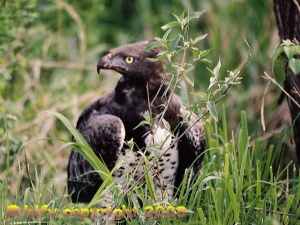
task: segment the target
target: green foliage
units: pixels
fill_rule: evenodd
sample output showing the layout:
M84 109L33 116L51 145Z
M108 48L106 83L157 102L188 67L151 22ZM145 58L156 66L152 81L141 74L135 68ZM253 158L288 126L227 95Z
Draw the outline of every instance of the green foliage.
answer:
M25 29L29 26L37 19L39 14L34 10L35 6L36 6L37 2L36 0L24 1L26 0L21 0L19 1L3 1L1 9L0 26L1 24L0 41L0 52L5 53L11 48L10 43L12 43L18 47L19 51L24 45L22 36L25 34ZM11 57L10 55L6 57ZM3 58L0 59L3 60Z
M26 42L25 37L27 33L27 28L38 18L39 14L34 9L36 5L37 0L24 1L26 0L21 0L19 1L8 1L10 2L3 1L2 6L0 10L0 26L1 28L0 35L0 92L1 96L8 97L15 82L22 78L17 74L17 66L24 66L26 55Z
M189 85L194 86L194 81L191 75L192 71L195 67L195 63L200 62L211 62L204 57L210 52L210 49L201 50L198 46L200 41L204 40L207 34L201 35L193 39L189 37L190 23L194 20L199 18L205 11L193 12L187 15L183 12L180 16L173 14L176 20L168 23L161 27L165 32L162 38L156 38L156 42L150 45L146 50L153 48L159 45L163 46L163 53L156 60L165 59L168 63L168 68L165 73L170 86L170 90L174 91L177 86L184 81ZM234 71L229 71L229 76L222 81L220 77L221 62L219 61L213 70L207 68L211 75L207 92L199 92L195 94L196 98L193 104L196 107L193 107L194 112L200 117L204 116L207 112L217 121L218 120L216 104L220 99L224 97L229 88L233 85L240 84L241 79L240 75L246 66L250 59L250 52L249 55L249 59L243 63ZM202 104L206 104L206 108L204 111Z
M282 174L273 174L273 168L274 158L269 160L270 156L274 155L273 147L271 146L267 154L261 150L264 143L260 141L255 141L253 145L249 146L249 139L246 120L246 114L242 111L241 118L241 128L236 136L233 132L229 138L224 131L217 126L206 126L206 132L209 147L205 155L205 165L201 173L205 174L202 181L203 189L199 198L197 211L202 224L232 224L236 223L247 224L270 224L277 223L281 224L287 221L296 221L297 214L289 210L287 212L285 207L290 208L290 204L297 205L296 201L292 200L296 190L285 191L287 186L292 185L298 179L297 175L287 180L281 179ZM223 126L226 119L224 107L223 108ZM282 215L288 219L285 220ZM287 214L283 214L284 210ZM236 141L234 137L237 137Z
M284 66L286 63L290 67L294 74L296 74L300 73L300 59L295 58L295 57L300 55L300 48L299 44L297 44L289 40L283 40L283 44L282 42L276 49L273 56L273 61L279 60L283 62Z
M69 153L66 146L78 146L68 140L75 131L73 127L83 107L112 89L119 77L109 73L98 76L96 72L96 63L101 54L106 50L119 45L157 36L162 38L157 40L165 47L167 58L171 65L168 69L169 74L173 74L171 84L185 101L187 107L195 112L206 121L207 148L201 170L196 183L191 183L186 174L179 197L168 203L176 208L181 205L189 210L184 218L145 218L143 206L138 209L138 218L130 219L130 224L274 224L297 224L300 213L299 206L300 196L299 175L292 163L280 170L273 166L279 164L276 156L288 135L285 130L280 133L277 141L257 140L263 93L265 82L260 76L265 71L271 74L272 62L269 56L276 43L276 31L271 2L258 0L194 1L169 0L165 1L139 1L111 0L95 1L47 0L41 1L3 0L0 11L0 95L0 188L3 193L0 197L0 222L5 223L17 223L21 220L38 224L90 224L92 219L64 218L61 214L54 218L40 218L8 217L5 210L9 204L26 205L33 209L36 205L47 204L53 209L93 207L103 199L101 195L94 199L90 206L70 204L66 191L66 169ZM155 189L147 172L146 188L136 185L124 197L113 182L100 190L114 190L118 204L132 207L142 201L143 205L168 204L155 202ZM280 89L270 86L265 103L266 122L276 105ZM292 58L296 47L288 43L283 49L291 62L290 66L297 72L298 62ZM62 113L69 121L57 114L64 124L42 111L49 110ZM249 64L247 58L249 47L245 46L244 38L249 44L252 56ZM77 150L86 149L89 153L89 147L81 142ZM96 160L94 164L98 170L105 170ZM279 84L285 76L276 72ZM146 120L149 125L156 119L150 116ZM93 154L85 155L93 164ZM218 105L221 99L224 104L222 110ZM243 70L243 81L238 77ZM151 169L150 162L145 169ZM226 92L234 83L235 87ZM129 185L135 184L130 180Z

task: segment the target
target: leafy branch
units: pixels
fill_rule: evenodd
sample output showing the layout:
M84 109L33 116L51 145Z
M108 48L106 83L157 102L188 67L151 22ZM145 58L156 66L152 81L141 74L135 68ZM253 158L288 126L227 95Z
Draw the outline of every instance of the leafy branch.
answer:
M273 56L273 63L277 61L281 62L288 65L291 69L295 75L299 73L300 73L300 57L299 59L300 53L300 46L298 42L298 41L295 40L293 43L291 40L287 39L288 40L283 40L283 41L276 49Z

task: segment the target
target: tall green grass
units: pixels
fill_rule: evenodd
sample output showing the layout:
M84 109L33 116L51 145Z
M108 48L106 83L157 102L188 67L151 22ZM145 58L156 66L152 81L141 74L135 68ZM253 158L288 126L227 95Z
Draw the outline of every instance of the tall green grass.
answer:
M136 185L126 196L118 195L119 187L112 185L106 185L116 196L117 208L122 208L122 204L131 210L134 204L137 208L137 218L124 217L132 224L225 224L297 224L300 213L299 207L300 182L298 173L294 170L291 175L286 167L276 174L273 170L275 150L273 145L266 148L266 144L259 140L254 140L253 145L249 146L250 140L247 126L246 113L241 111L240 124L240 129L227 133L227 117L225 107L222 107L222 117L220 122L205 123L207 146L201 170L194 183L189 180L187 173L180 191L179 197L168 203L175 208L183 205L187 210L185 216L181 218L175 215L172 219L165 216L159 219L153 211L153 218L145 218L145 206L154 206L160 205L165 208L169 205L165 202L156 202L154 185L151 185L151 175L146 177L147 183L145 187ZM14 202L6 196L1 197L2 219L8 224L23 221L33 224L63 224L67 223L78 224L87 224L91 222L91 214L83 219L72 217L66 218L62 215L62 211L67 208L98 208L93 203L89 205L68 203L67 195L59 197L55 196L53 188L48 186L49 182L42 177L37 166L35 172L35 181L31 180L31 185L22 193L17 193ZM9 204L15 204L21 207L27 205L31 208L48 204L51 209L59 209L57 216L53 218L49 216L33 218L24 216L12 217L7 216L5 207ZM54 113L65 125L67 129L73 134L77 132L61 114ZM84 156L92 163L95 159L92 154ZM88 147L86 143L79 144L85 151ZM10 187L1 185L3 191ZM79 134L76 140L82 140ZM103 177L107 182L111 179ZM103 168L97 167L100 172ZM49 193L52 199L48 198ZM277 145L281 145L280 141Z

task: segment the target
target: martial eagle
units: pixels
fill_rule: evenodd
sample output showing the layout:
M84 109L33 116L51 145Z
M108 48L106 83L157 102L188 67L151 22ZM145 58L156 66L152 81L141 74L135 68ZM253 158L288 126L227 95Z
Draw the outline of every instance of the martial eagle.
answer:
M185 109L180 102L180 97L170 91L164 75L166 61L162 60L157 61L148 59L155 58L161 51L161 47L157 47L149 51L144 50L154 40L148 40L122 46L111 50L98 61L97 70L104 69L114 70L122 75L114 90L86 107L79 118L77 128L100 159L105 163L109 170L113 169L117 162L123 161L113 175L115 181L125 184L127 183L125 174L134 174L134 179L144 182L140 177L143 173L143 163L144 159L138 151L144 152L148 156L154 151L159 151L156 164L151 171L154 178L154 183L157 196L163 200L170 200L182 182L185 170L192 167L192 173L196 174L199 170L205 145L205 137L203 125L194 114ZM90 202L103 181L87 161L76 151L72 149L68 166L68 190L73 202ZM145 119L145 115L155 116L160 115L164 118L156 120L151 128L147 123L137 126ZM133 140L134 145L131 149L123 143ZM154 143L160 144L160 148L150 147ZM168 123L168 129L165 128Z

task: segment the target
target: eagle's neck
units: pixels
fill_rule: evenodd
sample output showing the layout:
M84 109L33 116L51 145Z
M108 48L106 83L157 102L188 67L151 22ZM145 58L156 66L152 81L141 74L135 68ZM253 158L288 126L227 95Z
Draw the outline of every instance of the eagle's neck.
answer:
M115 89L115 96L116 100L120 103L124 103L129 101L133 98L139 97L142 100L148 100L148 98L151 102L154 98L162 98L159 103L163 103L163 99L167 99L170 94L168 90L165 94L166 88L167 88L165 84L161 85L161 78L157 77L151 77L154 79L135 78L131 78L123 76L119 81ZM165 95L166 96L162 96L164 93Z
M130 120L131 122L136 121L139 123L143 118L142 113L149 110L149 102L152 103L151 105L153 116L160 114L164 110L164 106L167 100L168 102L168 107L163 117L170 123L172 130L178 125L180 118L178 117L180 106L180 99L176 94L172 94L168 91L164 93L167 87L163 85L162 87L158 86L154 89L150 89L149 85L149 81L134 79L126 77L122 77L119 81L115 89L114 96L117 103L118 101L118 106L124 109L123 113L120 116ZM133 128L134 127L138 124L134 124ZM147 84L149 88L147 89ZM160 92L157 94L158 90Z

